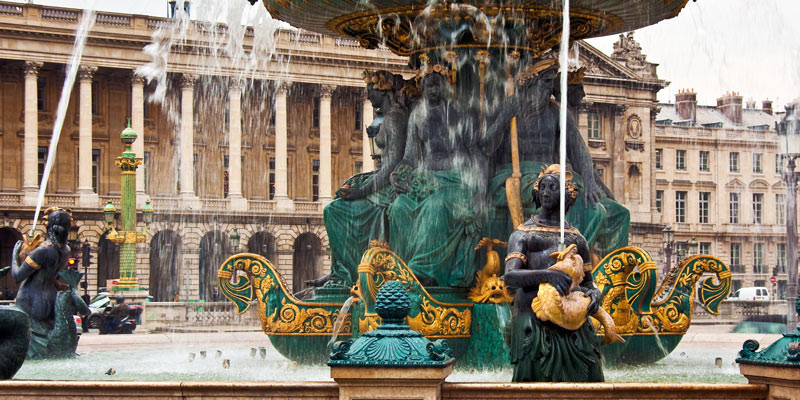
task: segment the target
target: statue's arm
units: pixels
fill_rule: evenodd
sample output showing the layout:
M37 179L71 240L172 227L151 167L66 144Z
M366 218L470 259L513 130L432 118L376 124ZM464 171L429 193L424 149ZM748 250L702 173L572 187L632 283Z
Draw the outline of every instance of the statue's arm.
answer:
M398 193L405 193L410 190L409 183L406 179L400 176L397 172L401 166L407 166L411 169L417 168L420 164L420 160L422 151L417 124L413 123L409 123L407 129L407 134L405 138L405 149L402 158L393 170L389 171L390 175L389 179L391 183L395 188Z
M570 113L567 119L567 156L574 169L580 174L583 179L584 185L584 194L587 204L591 206L600 199L601 190L595 183L595 174L590 154L588 148L576 126L574 119Z
M390 181L390 176L403 159L406 147L406 132L407 128L406 124L405 115L396 115L390 114L390 120L385 122L381 129L389 129L386 135L388 142L383 155L383 162L381 168L363 188L358 197L348 196L348 198L363 198L384 188Z
M23 242L21 241L17 241L12 252L12 276L16 283L20 283L26 279L37 270L40 268L40 264L34 261L31 257L38 252L35 251L26 256L25 260L22 260L22 263L19 263L19 255Z
M509 104L503 105L492 122L488 127L485 134L481 138L479 142L479 146L484 155L490 156L497 151L503 140L506 135L510 135L510 123L513 117L516 115L515 108L512 104L512 101L508 101Z
M509 239L507 260L505 266L504 280L507 286L518 288L526 288L537 287L542 282L547 280L545 278L546 270L534 270L528 269L528 265L526 243L526 231L517 230L512 233ZM512 257L513 254L520 254L525 257Z

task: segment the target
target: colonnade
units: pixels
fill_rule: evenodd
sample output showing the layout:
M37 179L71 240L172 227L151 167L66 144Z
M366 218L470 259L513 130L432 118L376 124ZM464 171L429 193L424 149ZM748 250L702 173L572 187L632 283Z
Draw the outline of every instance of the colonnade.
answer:
M79 124L77 206L98 208L99 198L92 185L92 79L98 67L90 65L80 65L78 74L79 92ZM38 192L38 138L37 79L42 62L26 61L24 65L24 121L23 202L27 205L35 205ZM228 87L229 103L228 145L229 168L229 186L228 195L230 210L248 210L247 199L243 197L241 160L242 150L241 101L243 90L242 82L233 79ZM275 191L276 211L294 211L293 200L288 197L288 116L287 97L292 86L291 82L280 82L276 84L275 99ZM320 84L320 102L319 123L320 141L319 202L326 203L332 201L332 156L331 101L336 85ZM181 103L181 113L178 137L181 155L194 155L194 90L199 76L183 73L180 77ZM144 79L131 72L131 125L139 136L133 145L133 150L139 158L144 154ZM178 194L183 208L199 209L202 205L194 186L195 167L192 156L180 156L179 169L180 190ZM363 171L368 171L374 168L370 153L369 141L366 134L366 127L371 123L373 112L371 104L365 99L362 106ZM142 206L146 197L144 175L140 172L137 176L137 203Z

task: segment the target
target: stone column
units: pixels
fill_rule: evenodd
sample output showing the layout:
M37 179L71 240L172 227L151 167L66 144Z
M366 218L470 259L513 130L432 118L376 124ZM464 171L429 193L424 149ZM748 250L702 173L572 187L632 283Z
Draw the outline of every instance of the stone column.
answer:
M37 81L38 73L43 64L42 62L26 61L24 65L24 134L23 179L23 183L22 188L24 196L23 203L26 205L35 205L37 201L38 191L38 120Z
M319 201L324 204L329 203L332 199L332 170L331 149L332 145L331 130L331 101L333 92L337 86L334 85L321 85L320 112L320 155L319 188Z
M78 185L77 192L79 196L79 204L83 207L97 208L99 200L98 195L92 186L92 88L93 74L97 71L97 66L84 65L80 65L78 70L79 92L79 114Z
M241 99L242 95L241 82L233 81L230 86L229 91L229 139L228 143L229 147L229 187L228 196L231 210L243 211L247 211L247 201L242 195L242 178L241 155Z
M612 190L616 199L621 200L625 200L625 180L627 171L625 171L625 159L624 155L625 149L625 116L629 106L625 104L618 104L615 109L615 117L612 137L614 140L612 147L612 173L611 177L613 186Z
M131 119L132 129L139 135L131 148L137 157L144 158L144 78L131 72ZM145 191L145 176L143 167L136 175L136 197L137 209L143 207L147 198ZM152 171L147 172L152 173Z
M275 194L274 198L277 202L277 209L281 211L293 211L294 207L292 200L288 198L288 161L287 100L288 91L291 85L291 82L282 82L277 88L277 92L275 96L276 111L275 126L276 137L275 140Z
M364 94L362 108L362 133L363 131L362 140L362 156L363 172L375 170L374 161L371 156L371 149L369 139L367 133L367 127L372 123L374 110L373 112L372 104L367 98L366 94Z
M182 201L182 207L189 209L199 209L201 205L199 199L195 194L193 183L195 175L193 157L194 152L193 145L193 135L194 131L193 120L193 88L198 76L185 74L181 78L181 88L182 92L181 107L180 155L179 176L181 189L179 195Z

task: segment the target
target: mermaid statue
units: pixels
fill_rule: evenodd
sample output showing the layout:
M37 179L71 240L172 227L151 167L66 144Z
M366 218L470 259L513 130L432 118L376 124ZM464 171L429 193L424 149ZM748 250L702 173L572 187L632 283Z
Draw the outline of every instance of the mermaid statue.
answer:
M575 227L565 221L564 243L560 244L559 165L555 164L542 170L534 185L532 195L539 212L517 228L509 237L504 279L508 287L517 288L513 306L511 359L514 369L513 382L600 382L604 380L599 346L594 327L588 316L598 313L602 299L600 291L595 287L591 272L589 248L586 240ZM545 309L548 301L539 297L540 292L552 287L561 296L567 296L576 291L585 298L583 315L575 326L563 327L561 318L549 318ZM558 257L550 257L554 254L562 253L562 261L570 252L579 257L588 268L583 268L582 278L577 286L573 286L573 279L559 268L549 268L559 262ZM568 173L566 185L566 212L573 205L578 197L578 192Z

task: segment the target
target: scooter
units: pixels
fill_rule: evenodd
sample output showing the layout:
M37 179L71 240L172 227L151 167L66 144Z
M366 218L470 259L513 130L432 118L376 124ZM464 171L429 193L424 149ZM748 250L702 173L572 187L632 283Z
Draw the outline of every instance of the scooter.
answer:
M110 314L113 308L109 306L106 307L103 313L104 323L99 327L100 334L132 334L136 328L135 318L139 316L143 311L140 306L130 305L128 311L128 315L118 321L109 329L108 319L114 318Z

